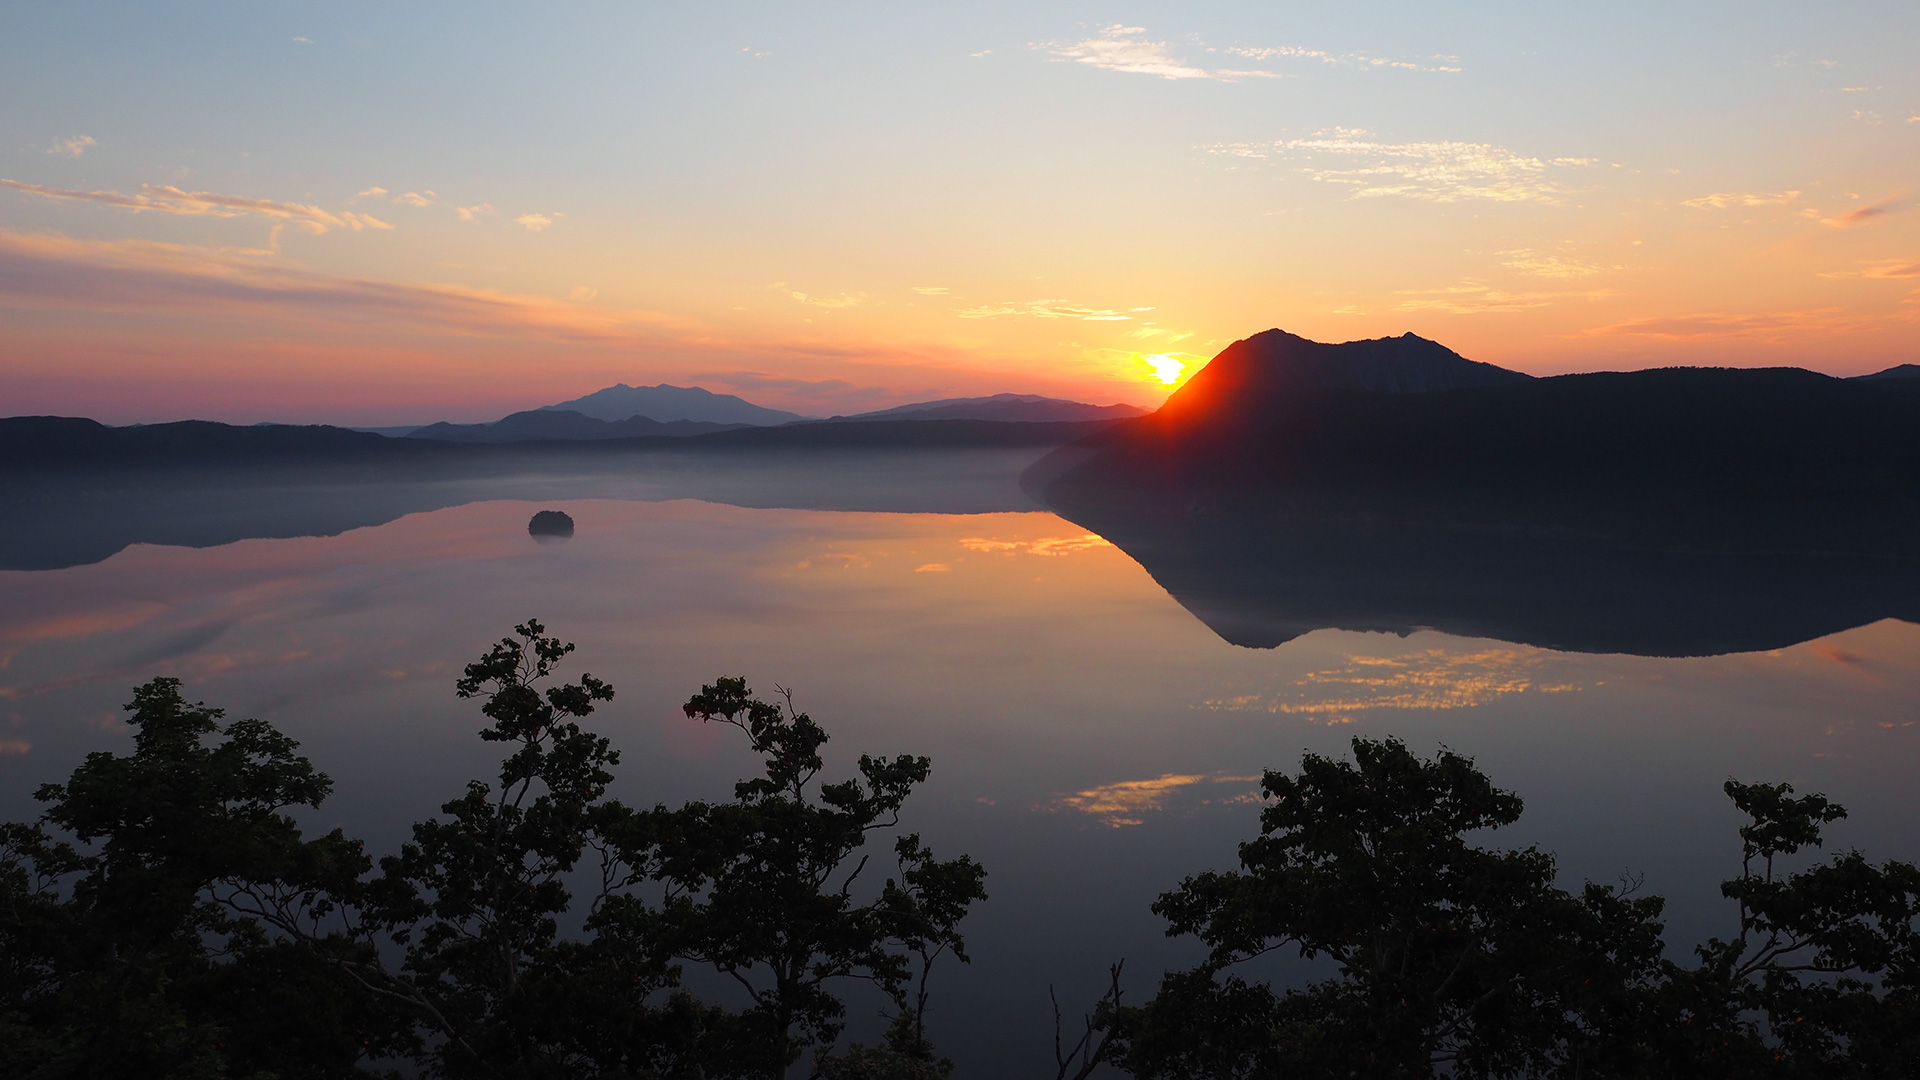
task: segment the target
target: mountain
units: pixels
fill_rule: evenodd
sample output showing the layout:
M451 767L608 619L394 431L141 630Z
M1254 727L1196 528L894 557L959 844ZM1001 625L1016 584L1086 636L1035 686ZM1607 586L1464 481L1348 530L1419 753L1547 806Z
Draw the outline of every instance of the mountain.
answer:
M1920 378L1920 364L1906 363L1874 373L1852 377L1856 380L1864 381L1875 380Z
M489 424L454 424L442 422L415 429L407 434L406 438L457 442L502 443L544 440L597 440L657 436L691 436L731 430L751 425L710 423L682 420L662 422L639 415L613 422L596 419L571 410L559 411L542 409L519 412Z
M1524 384L1534 380L1530 375L1467 359L1440 344L1409 333L1396 337L1332 344L1315 342L1276 328L1233 343L1189 379L1165 404L1178 412L1188 412L1231 399L1262 398L1276 393L1309 389L1353 390L1389 394L1415 394Z
M1100 406L1034 395L1004 393L985 397L945 399L904 405L884 410L833 418L837 421L914 420L980 420L1010 422L1075 422L1124 419L1146 414L1149 410L1125 404Z
M621 421L637 416L663 422L686 421L721 424L778 425L808 418L795 413L762 407L731 394L716 394L699 387L683 388L665 384L649 387L634 387L621 383L579 398L544 407L544 411L570 411L603 421Z
M1231 345L1152 415L1119 422L1048 455L1023 474L1022 486L1057 513L1117 544L1229 642L1267 647L1319 627L1407 632L1424 626L1551 647L1684 655L1773 647L1885 617L1920 618L1920 379L1845 380L1802 369L1666 369L1530 378L1467 360L1417 337L1328 345L1271 333Z

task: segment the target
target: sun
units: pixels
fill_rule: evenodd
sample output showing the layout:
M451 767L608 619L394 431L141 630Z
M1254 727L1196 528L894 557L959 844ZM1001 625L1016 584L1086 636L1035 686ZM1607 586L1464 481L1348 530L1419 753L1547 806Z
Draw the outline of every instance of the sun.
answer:
M1164 384L1170 385L1179 380L1187 365L1172 354L1143 354L1141 358L1152 370L1152 375Z

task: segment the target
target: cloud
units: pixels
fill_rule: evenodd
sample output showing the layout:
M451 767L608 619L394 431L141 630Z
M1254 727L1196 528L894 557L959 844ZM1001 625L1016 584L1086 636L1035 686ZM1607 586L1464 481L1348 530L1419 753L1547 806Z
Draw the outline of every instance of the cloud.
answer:
M1822 224L1837 228L1852 228L1892 213L1904 207L1903 199L1895 198L1852 210L1832 217L1821 219Z
M1722 209L1738 207L1753 207L1773 205L1787 205L1798 199L1802 193L1796 190L1773 192L1719 192L1684 201L1682 205L1699 209Z
M356 201L363 198L378 198L386 196L389 193L387 189L377 186L368 188L356 193L350 201Z
M1570 299L1599 299L1613 294L1605 290L1577 292L1508 292L1473 282L1441 289L1408 291L1401 294L1415 297L1399 303L1395 310L1403 312L1430 311L1457 314L1472 314L1515 311L1539 308Z
M483 204L475 205L475 206L459 207L454 208L461 220L472 222L483 216L492 216L495 212L491 204Z
M0 756L11 755L25 755L31 751L31 742L19 740L0 740Z
M546 215L538 213L526 213L515 218L514 221L518 224L533 232L539 232L549 227L554 223L554 219Z
M551 339L632 343L657 338L657 328L677 322L658 313L586 307L559 299L501 294L451 285L396 283L319 273L285 265L264 254L135 241L106 242L0 231L0 303L43 308L61 306L92 310L145 310L171 313L269 311L275 319L311 317L335 326L343 313L474 335L515 332Z
M842 309L855 307L866 301L868 297L866 293L844 294L832 297L813 296L800 291L789 291L788 295L798 302L812 306L829 309Z
M1842 316L1842 309L1836 307L1798 311L1756 314L1701 313L1638 318L1588 331L1588 336L1639 336L1675 340L1706 338L1737 338L1779 340L1801 333L1851 329L1856 323Z
M1153 778L1100 785L1054 798L1048 808L1082 813L1096 818L1110 827L1136 826L1143 823L1145 814L1164 810L1170 799L1200 785L1245 784L1259 781L1261 776L1224 773L1202 774L1183 774L1169 773ZM1259 797L1251 792L1243 792L1227 801L1254 801Z
M1092 321L1131 321L1132 315L1111 309L1096 309L1075 305L1062 300L1044 299L1021 303L1005 302L960 309L956 312L959 317L965 319L991 318L1012 315L1021 315L1039 318L1059 318Z
M1285 78L1285 73L1261 69L1196 67L1170 54L1168 43L1150 40L1144 27L1115 24L1102 30L1097 36L1067 45L1049 42L1043 45L1057 60L1081 63L1105 70L1148 75L1171 80L1196 79L1235 80L1249 78ZM1263 48L1229 47L1223 50L1226 54L1264 62L1279 59L1312 59L1331 64L1372 68L1394 68L1433 72L1459 72L1456 66L1437 66L1373 57L1358 53L1337 54L1291 46Z
M1824 273L1819 276L1837 279L1859 279L1904 280L1920 278L1920 262L1909 259L1896 259L1873 262L1854 270Z
M948 294L949 289L945 287L913 286L912 291L922 295L936 296Z
M392 225L363 213L345 212L333 213L314 206L206 192L191 192L169 185L143 185L140 194L130 195L109 191L85 191L57 188L0 179L0 186L49 199L98 203L138 212L157 212L187 216L237 217L253 214L296 223L314 234L324 234L330 227L358 231L365 228L392 229Z
M1230 54L1258 60L1293 59L1317 60L1329 64L1356 66L1366 68L1387 68L1440 73L1457 73L1462 70L1459 66L1421 64L1416 62L1385 59L1354 52L1339 54L1293 46L1274 47L1229 47L1223 50Z
M1115 24L1102 31L1099 36L1069 45L1051 47L1052 55L1062 60L1077 62L1105 70L1150 75L1172 80L1214 77L1212 72L1188 65L1169 56L1166 44L1144 39L1145 29Z
M429 190L423 194L416 192L408 192L396 197L393 202L418 207L425 207L431 205L437 196L433 191Z
M1529 249L1519 249L1500 253L1509 258L1500 265L1505 267L1542 277L1557 278L1569 278L1587 276L1604 272L1606 267L1564 259L1557 256L1540 254Z
M97 141L89 136L82 135L56 141L45 153L52 155L77 158L83 154L87 149L98 145Z
M1552 176L1553 170L1590 165L1593 158L1558 158L1546 162L1493 144L1447 141L1389 143L1363 138L1365 131L1336 128L1309 138L1260 143L1224 143L1201 147L1205 152L1219 156L1253 160L1292 159L1315 162L1344 157L1355 163L1347 168L1302 167L1301 171L1316 181L1354 186L1356 198L1396 196L1446 203L1469 200L1559 203L1574 190Z

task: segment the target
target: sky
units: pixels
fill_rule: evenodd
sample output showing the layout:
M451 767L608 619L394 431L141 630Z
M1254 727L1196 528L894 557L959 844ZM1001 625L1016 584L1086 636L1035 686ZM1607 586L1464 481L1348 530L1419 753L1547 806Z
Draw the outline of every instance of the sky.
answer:
M0 414L59 413L118 423L184 419L381 424L485 420L619 383L694 385L809 414L847 413L937 397L1016 392L1152 406L1225 345L1273 326L1329 342L1416 332L1476 359L1539 374L1671 365L1797 365L1846 376L1920 358L1920 4L1902 3L973 3L13 4L0 43Z

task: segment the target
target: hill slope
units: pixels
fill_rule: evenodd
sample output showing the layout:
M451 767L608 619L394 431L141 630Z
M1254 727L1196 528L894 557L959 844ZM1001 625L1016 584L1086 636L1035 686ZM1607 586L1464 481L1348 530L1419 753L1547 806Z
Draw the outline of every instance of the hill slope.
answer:
M699 387L678 387L665 384L648 387L634 387L621 383L572 400L544 407L548 411L571 411L602 421L621 421L638 415L660 422L685 421L724 424L778 425L806 418L798 414L759 406L731 394L716 394Z
M1150 410L1123 404L1101 406L1041 396L1005 393L984 397L946 399L916 403L865 413L833 418L837 421L918 420L978 420L1012 422L1076 422L1125 419L1146 414Z

